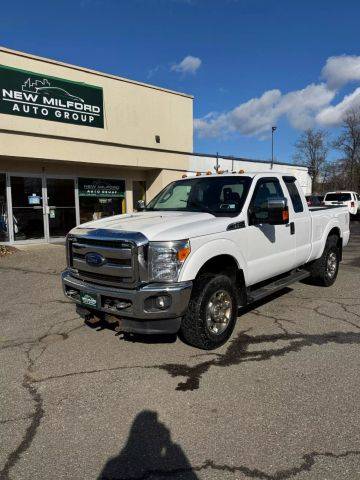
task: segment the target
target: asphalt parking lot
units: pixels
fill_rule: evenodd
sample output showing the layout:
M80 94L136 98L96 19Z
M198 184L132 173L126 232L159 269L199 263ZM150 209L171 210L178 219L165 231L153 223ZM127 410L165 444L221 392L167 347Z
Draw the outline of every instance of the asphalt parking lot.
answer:
M64 267L65 255L63 246L34 247L0 259L1 376L0 395L0 479L125 479L130 480L177 479L242 479L285 480L290 479L355 480L360 478L360 223L353 223L351 245L346 249L336 285L327 289L300 283L286 289L271 299L242 312L231 341L214 353L193 349L174 337L157 338L137 337L123 338L110 329L92 329L84 325L62 293L59 274Z

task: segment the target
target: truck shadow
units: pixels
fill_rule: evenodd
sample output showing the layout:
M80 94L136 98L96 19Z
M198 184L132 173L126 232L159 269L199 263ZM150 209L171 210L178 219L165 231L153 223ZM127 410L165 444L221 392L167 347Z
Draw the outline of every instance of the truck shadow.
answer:
M109 459L104 466L97 480L124 479L171 478L177 477L186 480L197 480L198 476L194 472L190 463L180 446L172 441L170 431L163 423L159 422L157 412L149 410L144 410L137 415L131 427L127 442L118 455Z

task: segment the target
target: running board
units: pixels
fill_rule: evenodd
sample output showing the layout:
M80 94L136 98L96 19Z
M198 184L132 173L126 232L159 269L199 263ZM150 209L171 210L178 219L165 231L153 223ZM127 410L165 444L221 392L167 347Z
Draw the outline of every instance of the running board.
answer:
M302 280L310 276L309 272L305 270L297 271L284 277L257 289L248 293L248 303L252 303L262 299L267 296L288 286L289 285Z

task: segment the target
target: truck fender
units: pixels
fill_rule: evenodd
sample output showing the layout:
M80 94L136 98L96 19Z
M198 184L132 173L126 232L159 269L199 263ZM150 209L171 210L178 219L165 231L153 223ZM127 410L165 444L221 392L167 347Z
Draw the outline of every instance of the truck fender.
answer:
M197 249L192 253L186 261L181 271L179 281L187 281L194 280L200 270L207 261L219 255L228 255L234 258L239 268L243 271L245 282L246 284L247 276L247 271L245 258L242 255L238 247L233 241L226 239L217 239L212 241L208 242Z
M338 221L334 219L327 224L320 241L316 242L314 242L314 249L313 256L312 254L313 259L317 259L321 257L324 251L327 239L331 230L335 228L339 231L340 238L342 238L342 233L340 225Z

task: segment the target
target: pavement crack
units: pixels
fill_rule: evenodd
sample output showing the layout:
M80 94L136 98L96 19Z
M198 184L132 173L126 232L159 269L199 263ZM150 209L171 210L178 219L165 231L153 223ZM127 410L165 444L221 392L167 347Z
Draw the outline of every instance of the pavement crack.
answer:
M214 358L200 363L194 366L189 366L185 364L180 364L170 363L151 367L165 370L171 377L185 377L186 381L180 382L175 389L181 391L195 390L199 388L202 376L212 367L224 367L247 362L256 362L267 361L273 358L281 357L291 353L297 353L306 347L317 346L322 346L330 343L345 344L360 344L360 333L354 332L332 332L324 334L286 333L279 334L267 335L249 336L241 332L230 344L227 350L224 354L219 354ZM265 348L257 350L247 350L251 346L262 345L274 345L274 348ZM277 342L288 342L287 345L276 348Z
M54 327L58 327L58 326L71 321L78 320L78 318L73 319L69 319L55 324L49 327L46 332L42 335L36 338L27 338L22 340L18 342L15 340L8 340L2 341L3 345L0 349L0 351L12 348L28 346L33 347L40 345L45 344L55 343L59 341L64 341L68 339L73 332L85 328L83 323L67 330L58 332L52 331ZM43 352L38 356L40 357Z
M263 317L268 319L273 320L274 324L284 333L286 334L290 334L290 332L284 327L283 322L286 322L291 324L295 324L296 323L292 321L287 319L280 319L274 316L260 312L259 310L252 310L251 313L255 314L255 315ZM301 332L296 332L299 333Z
M201 377L212 367L225 367L248 362L256 362L267 361L273 358L282 357L291 353L299 353L304 347L322 346L332 343L352 345L350 344L360 344L360 333L356 332L333 332L322 334L288 333L252 336L240 332L238 336L230 342L229 346L224 354L220 354L214 353L212 358L193 366L179 363L171 363L148 365L124 365L99 369L70 372L64 374L51 376L43 378L33 378L32 383L38 383L58 379L82 375L86 375L120 370L143 369L157 369L166 371L172 378L181 377L185 377L185 381L179 382L175 389L179 391L188 391L197 390L200 386ZM266 348L248 351L250 346L263 345L274 345L274 348ZM278 342L287 342L287 345L276 347Z
M211 460L207 460L202 464L197 466L181 467L167 470L159 469L149 469L139 476L107 476L102 475L98 477L98 480L148 480L152 478L173 478L178 475L189 473L197 473L206 470L243 474L245 477L258 480L288 480L295 477L304 472L310 472L315 465L317 458L321 457L335 459L345 458L349 456L353 456L360 455L360 450L348 450L338 454L330 452L315 452L308 453L302 456L302 462L297 466L293 466L283 470L279 470L273 473L268 473L257 468L251 468L245 465L235 465L219 464Z
M33 273L37 274L50 276L54 276L58 277L60 273L60 272L55 271L49 272L39 270L35 270L26 268L16 267L6 267L2 266L1 265L0 270L7 271L17 271L21 272L25 274L33 274Z
M22 385L25 390L29 393L34 405L34 413L30 417L31 421L18 447L8 455L7 459L3 468L0 472L0 478L3 480L10 480L9 474L11 470L17 463L21 457L22 454L29 449L37 432L39 426L44 415L43 400L37 389L33 386L29 374L33 365L33 362L30 358L30 349L27 355L28 356L29 364L28 370L24 374Z
M120 370L143 369L159 368L157 365L153 366L139 365L125 365L123 366L111 367L100 369L87 370L71 372L59 375L55 375L42 378L33 378L31 383L40 383L51 380L55 380L70 377L76 376L89 375L98 373L109 372Z

